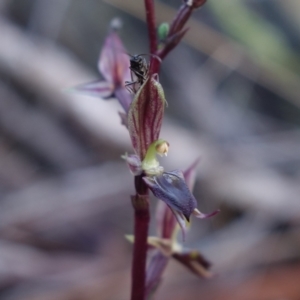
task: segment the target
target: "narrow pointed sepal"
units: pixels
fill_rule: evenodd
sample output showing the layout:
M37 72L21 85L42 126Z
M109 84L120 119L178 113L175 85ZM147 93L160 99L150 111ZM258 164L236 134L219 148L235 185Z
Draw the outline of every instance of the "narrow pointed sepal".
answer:
M116 30L112 29L108 36L107 36L99 58L98 67L99 71L103 76L107 82L112 82L116 86L121 87L125 87L125 81L130 79L129 60L122 42L117 34Z
M164 107L166 102L163 89L159 82L153 76L148 78L135 95L128 112L128 128L133 146L136 152L143 161L148 148L154 141L158 140L164 112Z
M156 217L157 233L160 237L169 239L173 237L175 229L177 224L176 219L173 212L169 207L167 204L160 200L157 204L156 213Z
M193 215L194 215L198 218L203 219L211 217L219 213L220 211L219 209L210 213L206 214L205 214L201 212L196 208L193 211Z
M104 99L112 98L113 96L114 90L114 86L113 84L109 82L96 80L96 81L91 82L73 87L74 88L69 89L70 92L74 92L80 94L96 97Z
M185 240L188 228L188 222L185 217L182 213L175 210L171 208L170 208L173 213L174 216L178 223L182 233L182 241L184 242ZM176 229L175 227L174 230Z
M183 173L186 183L190 190L191 191L193 190L195 182L196 176L196 170L198 166L200 159L201 158L197 158L192 164L193 165L190 165L188 169L186 169Z
M162 280L162 275L167 265L170 258L164 255L158 250L156 250L154 254L151 258L148 265L147 264L146 279L146 285L145 289L146 299L152 299L151 295L152 296L158 287Z

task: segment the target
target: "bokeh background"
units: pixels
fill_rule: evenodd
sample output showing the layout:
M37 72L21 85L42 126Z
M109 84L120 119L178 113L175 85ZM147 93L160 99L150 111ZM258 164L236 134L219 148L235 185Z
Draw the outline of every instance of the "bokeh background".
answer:
M128 299L130 291L130 270L132 245L125 240L124 235L132 233L132 210L129 196L134 192L133 179L120 156L132 151L126 129L121 126L118 114L121 109L117 103L66 92L69 88L101 77L97 70L98 57L112 17L120 17L124 23L120 36L130 54L149 53L143 1L123 0L0 0L0 300L69 300ZM211 281L198 278L176 262L171 260L155 299L250 300L300 300L300 127L300 2L296 0L210 0L201 10L196 11L189 23L190 29L183 42L163 62L160 78L169 104L164 121L162 135L171 145L169 155L162 162L166 169L185 169L200 155L201 160L194 192L201 210L205 212L220 208L222 212L216 217L206 220L195 220L184 246L200 250L212 264L216 275ZM157 23L170 22L181 2L177 0L156 1ZM152 199L152 213L154 217L156 200ZM150 232L156 232L154 222Z

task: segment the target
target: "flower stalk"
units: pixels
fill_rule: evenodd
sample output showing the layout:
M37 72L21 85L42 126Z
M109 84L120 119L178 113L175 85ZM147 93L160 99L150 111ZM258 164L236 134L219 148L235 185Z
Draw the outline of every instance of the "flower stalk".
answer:
M134 237L135 237L133 249L132 276L131 296L131 300L141 300L145 298L145 287L146 277L145 272L146 268L147 248L148 250L147 240L149 223L150 219L149 206L149 201L148 188L144 183L140 174L139 176L135 176L135 185L137 193L135 196L132 196L132 203L134 210Z

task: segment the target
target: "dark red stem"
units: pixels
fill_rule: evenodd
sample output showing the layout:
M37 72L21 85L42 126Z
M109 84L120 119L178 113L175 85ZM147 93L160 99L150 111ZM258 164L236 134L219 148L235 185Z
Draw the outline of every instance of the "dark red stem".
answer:
M145 0L146 18L146 20L148 28L148 32L150 48L150 52L151 54L155 54L157 49L157 38L156 31L155 16L154 1L152 0Z
M142 175L135 177L135 181L136 195L132 197L132 202L134 209L134 247L133 252L132 275L132 281L131 300L144 300L145 298L146 267L147 249L148 248L147 244L148 230L150 218L149 207L149 203L148 188L142 179Z
M154 1L152 0L145 0L146 16L146 20L148 28L149 43L150 49L150 53L156 55L158 42L157 39L156 29ZM160 62L158 61L156 57L152 56L150 60L150 74L153 74L158 73L159 69Z

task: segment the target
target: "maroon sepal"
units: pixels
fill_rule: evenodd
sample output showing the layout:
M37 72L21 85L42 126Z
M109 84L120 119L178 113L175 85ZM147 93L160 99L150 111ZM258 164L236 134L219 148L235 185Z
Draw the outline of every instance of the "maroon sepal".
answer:
M116 22L112 21L110 32L107 36L98 61L98 71L101 73L105 80L99 80L75 87L75 91L89 95L98 97L102 99L106 99L115 97L119 102L125 111L127 113L132 100L132 97L125 87L125 82L130 80L129 58L123 45L116 31L116 27L112 25Z
M156 140L158 140L162 123L164 108L166 101L162 87L158 81L153 76L148 78L138 91L136 94L128 112L128 128L133 146L137 155L143 160L149 146Z

